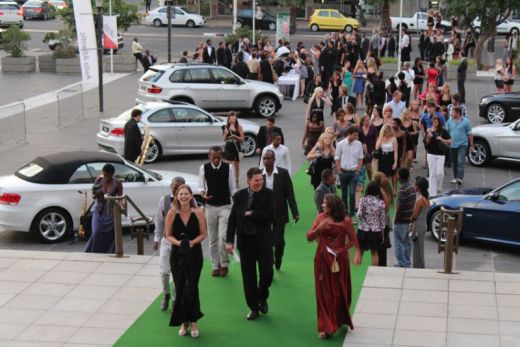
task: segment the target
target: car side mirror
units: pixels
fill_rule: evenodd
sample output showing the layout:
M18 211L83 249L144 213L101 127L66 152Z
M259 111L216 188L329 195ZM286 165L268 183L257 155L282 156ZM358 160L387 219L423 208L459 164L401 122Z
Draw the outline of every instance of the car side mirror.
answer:
M497 200L498 202L499 198L500 194L497 192L493 192L489 194L489 199L496 202Z
M241 79L237 78L235 80L235 84L240 85L244 84L243 83L243 81Z
M138 182L142 182L146 183L146 181L145 177L143 173L138 173L136 178L135 181Z

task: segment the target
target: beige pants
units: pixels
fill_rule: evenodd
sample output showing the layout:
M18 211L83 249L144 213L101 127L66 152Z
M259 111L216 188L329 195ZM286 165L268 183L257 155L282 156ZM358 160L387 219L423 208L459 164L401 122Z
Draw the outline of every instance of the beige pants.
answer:
M231 210L231 205L218 206L206 205L205 210L209 243L210 254L210 258L213 270L223 267L228 267L229 263L229 256L226 250L226 239L228 220Z

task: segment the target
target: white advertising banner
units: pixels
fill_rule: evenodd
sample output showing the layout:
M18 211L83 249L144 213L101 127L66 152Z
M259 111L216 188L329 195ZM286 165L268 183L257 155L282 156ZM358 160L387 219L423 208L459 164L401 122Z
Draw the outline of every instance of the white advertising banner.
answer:
M80 60L83 82L94 83L98 83L98 70L97 51L96 36L91 2L83 0L73 0L73 6L76 25L77 37L77 42Z
M107 49L118 49L117 32L117 16L103 16L104 48Z

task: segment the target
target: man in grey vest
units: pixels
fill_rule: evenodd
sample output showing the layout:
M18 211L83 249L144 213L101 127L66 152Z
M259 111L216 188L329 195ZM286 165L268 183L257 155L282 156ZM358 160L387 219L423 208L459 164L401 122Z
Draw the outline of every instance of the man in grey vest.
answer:
M159 249L160 263L160 273L163 289L164 297L161 303L161 310L165 312L168 308L171 296L170 291L170 271L171 273L170 265L171 243L164 237L165 223L165 218L168 212L171 208L172 204L177 188L186 183L183 177L174 177L170 186L171 192L160 198L156 215L153 248L154 253Z
M222 162L222 148L218 146L210 147L209 154L210 163L202 164L199 171L199 187L201 196L205 199L206 204L205 209L210 252L210 258L212 266L212 276L217 276L226 277L228 273L229 255L226 250L226 236L229 216L231 211L231 198L236 189L235 178L233 168L230 164Z

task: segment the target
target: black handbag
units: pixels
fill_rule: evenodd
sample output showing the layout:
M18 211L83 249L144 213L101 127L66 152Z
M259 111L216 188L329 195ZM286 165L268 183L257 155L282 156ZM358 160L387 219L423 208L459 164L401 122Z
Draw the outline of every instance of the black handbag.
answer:
M381 155L382 155L382 151L380 147L379 149L374 150L371 155L372 158L376 159L380 159Z
M92 233L92 214L91 209L94 204L94 202L92 202L88 208L86 213L80 216L80 218L79 222L80 226L83 230L84 234L82 235L81 239L85 240L89 239Z

